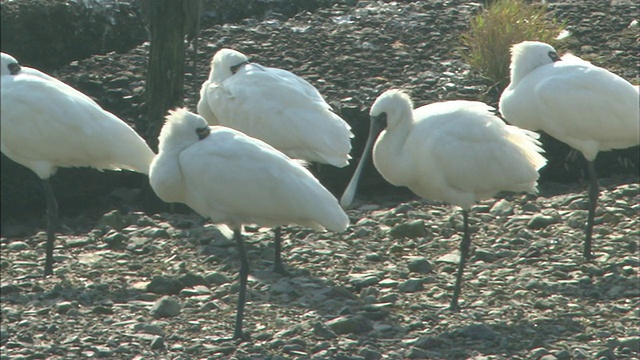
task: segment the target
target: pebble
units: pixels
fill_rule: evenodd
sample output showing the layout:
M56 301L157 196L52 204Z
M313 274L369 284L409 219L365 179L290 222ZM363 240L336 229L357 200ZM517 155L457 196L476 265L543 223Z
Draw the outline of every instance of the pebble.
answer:
M456 333L465 337L475 340L493 340L497 338L499 334L495 332L492 328L486 325L482 324L473 324L464 327L456 331Z
M424 289L422 282L422 280L418 279L410 279L398 285L398 291L405 293L410 293L420 291Z
M425 336L417 339L413 345L419 348L427 350L436 348L440 347L443 343L443 341L441 338L433 336Z
M320 322L314 322L312 326L312 332L314 336L320 339L332 339L336 337L337 336L336 334L331 328L324 324Z
M156 294L169 295L174 295L179 294L181 290L185 287L183 283L176 279L170 278L163 276L154 276L149 284L147 284L146 289L148 291Z
M172 297L168 296L163 296L155 302L150 311L151 314L160 317L172 317L177 316L181 312L182 306L178 300Z
M13 251L21 251L25 250L29 248L28 244L22 241L14 241L8 244L8 250Z
M640 336L633 336L631 337L627 337L619 339L620 343L620 348L628 348L637 353L640 353Z
M341 316L326 322L325 325L335 332L337 334L359 334L368 332L374 329L367 319L362 316L356 315L347 315L345 316Z
M119 210L114 210L107 213L102 216L98 223L97 227L103 229L107 228L111 228L120 231L127 225L124 218L122 214Z
M433 268L433 267L427 258L421 257L419 258L413 258L410 262L409 261L408 268L410 272L422 273L422 274L432 272Z
M546 215L539 214L535 214L530 220L527 224L528 228L533 229L542 229L550 225L558 222L554 217Z
M413 346L409 348L407 355L408 360L409 359L427 359L429 358L428 353L424 350Z
M478 248L475 249L474 255L476 259L489 263L494 262L497 258L497 257L496 253L490 250Z
M489 211L489 213L495 216L508 216L513 215L514 212L513 207L510 202L504 199L500 199L493 205Z
M164 338L161 336L156 336L151 342L150 344L150 348L153 350L161 350L165 349L165 345Z
M382 359L383 356L381 352L374 348L369 346L367 347L362 348L358 351L358 355L363 357L366 360L378 360Z
M389 230L389 235L394 239L413 239L425 236L425 225L424 220L412 220L396 225Z

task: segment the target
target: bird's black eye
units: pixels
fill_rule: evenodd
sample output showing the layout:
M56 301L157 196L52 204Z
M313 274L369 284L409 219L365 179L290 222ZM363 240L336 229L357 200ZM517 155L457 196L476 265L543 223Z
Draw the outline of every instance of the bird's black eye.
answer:
M209 126L205 126L207 127L198 128L196 129L196 133L198 136L199 140L201 140L205 138L209 135L211 131Z
M7 65L11 75L15 75L19 73L21 69L21 66L17 63L11 63Z
M557 62L555 61L560 61L561 59L557 53L553 51L550 51L548 54L548 56L553 60L551 61Z
M380 128L384 129L387 128L388 125L387 120L387 113L385 112L382 113L374 117L373 119L377 124Z
M241 63L230 67L230 71L232 72L232 74L238 73L236 72L243 66L249 63L248 61L245 61Z

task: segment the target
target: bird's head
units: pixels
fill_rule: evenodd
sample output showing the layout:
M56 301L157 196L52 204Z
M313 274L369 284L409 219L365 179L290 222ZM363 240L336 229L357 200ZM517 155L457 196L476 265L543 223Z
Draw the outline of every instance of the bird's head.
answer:
M159 151L168 151L174 149L183 149L194 143L207 137L210 133L210 128L205 119L198 115L188 111L186 108L179 108L170 111L166 118L165 123L159 135Z
M210 80L215 83L220 83L233 75L244 65L249 63L248 57L240 52L232 49L223 48L216 53L213 58L211 64L211 69Z
M511 76L511 82L518 81L518 80L537 68L561 60L560 57L556 51L551 45L537 41L524 41L512 46L511 51L511 60L510 64Z
M376 99L371 108L370 113L371 123L372 129L377 127L378 133L386 128L392 128L396 125L403 119L408 116L410 119L413 108L413 104L409 95L404 91L396 89L392 89L384 92Z
M1 76L8 75L17 75L21 71L21 67L16 59L10 55L3 52L1 55Z

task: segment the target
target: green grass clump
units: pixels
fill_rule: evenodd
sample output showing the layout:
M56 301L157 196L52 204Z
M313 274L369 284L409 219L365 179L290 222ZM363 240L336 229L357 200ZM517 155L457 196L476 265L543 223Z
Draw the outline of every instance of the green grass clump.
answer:
M465 60L475 69L495 83L497 90L501 92L509 83L510 46L526 40L535 40L548 43L553 46L557 45L556 38L565 26L554 19L549 19L546 12L546 4L528 4L521 0L497 0L491 2L476 16L471 21L470 30L462 35L461 39L462 43L467 49L462 53Z

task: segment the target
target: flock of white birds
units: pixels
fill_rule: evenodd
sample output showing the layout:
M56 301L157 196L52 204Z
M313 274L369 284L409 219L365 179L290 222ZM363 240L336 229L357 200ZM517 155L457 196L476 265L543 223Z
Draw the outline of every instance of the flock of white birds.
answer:
M598 152L629 147L640 144L640 109L638 88L611 72L571 55L560 57L551 45L527 40L512 47L510 83L501 96L499 110L507 125L488 104L472 101L445 101L414 108L409 95L395 88L382 93L372 105L370 131L362 157L340 202L304 167L308 161L343 167L349 163L353 135L347 122L338 116L310 83L288 71L255 64L237 50L221 49L213 57L209 78L202 86L196 114L184 109L171 110L160 133L158 154L127 124L72 87L35 69L21 66L14 57L2 52L1 120L1 152L41 177L47 204L47 241L45 249L45 276L53 274L53 251L59 211L49 179L59 167L89 167L112 170L126 169L149 175L151 187L163 201L185 203L201 215L232 228L241 263L239 278L240 286L233 339L243 339L242 325L249 267L242 241L242 227L246 224L275 227L275 271L287 274L281 260L280 225L296 224L317 230L346 231L350 221L344 209L352 204L365 159L372 150L375 167L390 184L405 186L423 198L443 201L463 208L464 232L460 247L460 259L450 310L458 310L464 268L471 241L468 220L472 204L503 191L536 193L539 171L546 163L536 130L541 130L583 153L590 167L589 210L584 247L584 258L591 259L591 238L598 188L593 162Z

